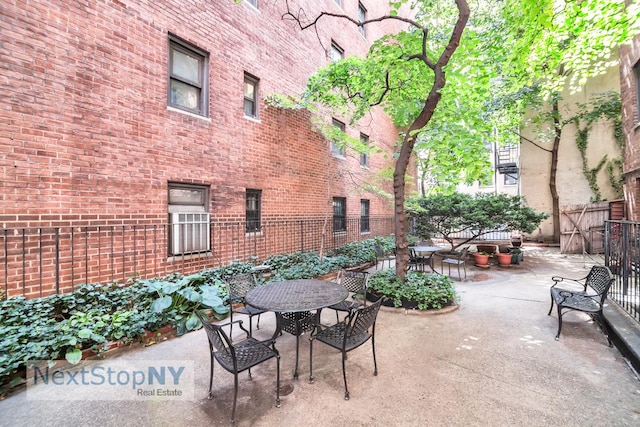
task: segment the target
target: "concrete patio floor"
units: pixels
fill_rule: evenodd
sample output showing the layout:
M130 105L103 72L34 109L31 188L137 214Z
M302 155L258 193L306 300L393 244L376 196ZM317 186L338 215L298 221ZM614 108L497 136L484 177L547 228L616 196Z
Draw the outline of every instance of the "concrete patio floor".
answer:
M382 309L377 320L376 347L379 375L374 377L370 343L350 353L346 364L351 400L344 401L340 354L322 344L314 344L314 384L308 384L309 344L306 335L301 338L300 379L292 380L295 352L295 337L285 334L276 341L280 352L282 379L295 386L293 392L283 397L281 408L274 408L275 360L254 368L252 381L243 373L240 377L238 397L237 425L242 426L487 426L583 426L587 425L640 426L640 381L616 348L609 348L605 337L595 325L579 313L566 314L560 341L553 340L558 326L555 312L548 317L550 276L583 277L593 264L603 260L561 255L555 248L525 248L525 259L521 265L505 269L494 266L485 271L468 265L468 280L456 283L460 299L459 308L444 314L418 315L392 309ZM206 334L200 330L147 348L138 347L112 357L143 362L169 360L190 360L195 363L194 400L184 401L170 399L106 401L51 401L30 399L23 389L0 402L0 426L228 426L233 394L233 376L217 366L214 379L215 400L207 400L209 361ZM262 315L258 335L266 338L274 330L274 315ZM335 315L325 310L323 322L335 322Z

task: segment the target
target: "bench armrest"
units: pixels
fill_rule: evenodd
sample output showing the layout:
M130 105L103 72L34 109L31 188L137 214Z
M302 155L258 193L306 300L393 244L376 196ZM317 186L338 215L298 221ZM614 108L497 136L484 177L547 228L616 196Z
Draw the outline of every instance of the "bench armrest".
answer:
M579 285L586 290L586 276L582 278L576 279L559 276L553 276L551 280L555 283L551 286L554 287L557 285L562 282L570 282Z

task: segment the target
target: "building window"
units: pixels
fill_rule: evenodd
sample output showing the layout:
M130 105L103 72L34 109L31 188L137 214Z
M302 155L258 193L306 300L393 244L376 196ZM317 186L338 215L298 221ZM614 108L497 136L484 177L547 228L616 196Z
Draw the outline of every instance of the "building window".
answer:
M261 190L247 189L246 192L246 232L261 232Z
M333 226L334 232L342 232L346 231L346 198L342 197L333 197Z
M344 58L344 51L338 44L333 41L331 43L331 60L334 61L338 61Z
M256 8L258 8L258 0L244 0L246 1Z
M640 123L640 61L635 64L634 69L635 80L636 86L636 101L637 103L636 108L636 112L637 116L636 119L636 123Z
M258 85L259 79L256 78L246 73L245 72L244 81L244 114L246 117L257 118L258 116Z
M338 5L339 6L341 6L341 0L334 0L334 3Z
M368 155L366 151L364 151L360 153L360 165L366 167L368 166ZM368 146L369 142L369 138L366 134L360 133L360 141L364 146Z
M209 199L209 187L203 186L174 183L169 183L168 190L169 238L169 253L173 256L207 252L210 250L210 219L208 211Z
M332 141L331 148L332 154L338 156L345 156L346 152L344 145L339 145ZM335 119L332 119L332 125L340 129L340 131L345 132L346 126L345 128L345 124Z
M370 201L363 199L361 201L361 222L360 220L361 228L361 233L370 232Z
M208 70L208 54L173 36L169 40L169 89L168 100L169 106L173 107L203 116L207 115L208 86L207 82Z
M364 6L363 6L361 2L358 2L358 20L359 22L363 22L366 20L366 16L367 12ZM366 33L364 24L358 27L359 31L364 38L366 38Z
M516 185L518 182L518 172L509 172L504 174L504 184L507 185Z

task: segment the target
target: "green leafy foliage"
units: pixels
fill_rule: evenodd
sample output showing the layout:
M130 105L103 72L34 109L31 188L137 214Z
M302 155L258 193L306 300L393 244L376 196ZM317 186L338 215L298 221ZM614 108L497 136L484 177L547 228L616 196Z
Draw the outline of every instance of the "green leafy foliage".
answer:
M181 334L198 328L200 324L192 311L211 308L215 317L223 319L229 311L226 278L248 272L255 264L248 262L235 262L226 266L204 270L197 274L186 276L176 273L160 278L133 281L125 286L117 283L80 285L73 293L33 299L17 298L0 301L0 395L21 381L16 375L27 361L65 358L71 363L80 362L83 349L90 349L99 354L111 340L127 344L137 340L147 331L153 331L167 325L175 325ZM310 278L375 259L374 243L378 242L389 252L394 245L393 236L353 243L337 248L319 263L317 252L286 254L275 256L263 262L270 265L274 274L271 280L290 278Z
M199 323L194 311L203 307L211 308L218 315L226 315L230 309L223 301L227 296L221 288L225 285L219 282L212 285L207 284L205 275L198 274L182 277L176 274L172 280L140 280L150 293L156 295L156 299L150 304L150 310L155 313L163 313L176 327L179 335L198 328Z
M524 205L524 197L501 194L480 193L475 195L459 193L451 194L440 194L427 197L411 199L407 201L406 208L410 215L415 221L417 234L422 237L427 237L433 235L440 235L450 244L452 250L484 234L495 231L518 231L530 234L549 215L545 213L539 213ZM462 241L455 240L452 235L460 232L471 232L471 237Z
M408 271L405 282L400 281L397 277L393 269L388 269L377 271L369 278L368 284L370 293L387 299L393 301L394 306L398 307L402 306L403 302L416 302L419 310L438 309L455 304L457 296L453 281L448 276L436 274L428 274L416 271Z

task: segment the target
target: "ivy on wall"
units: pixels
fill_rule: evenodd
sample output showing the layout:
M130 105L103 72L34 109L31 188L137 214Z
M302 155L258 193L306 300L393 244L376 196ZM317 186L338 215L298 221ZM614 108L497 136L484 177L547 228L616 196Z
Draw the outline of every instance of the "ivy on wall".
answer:
M589 134L595 122L599 120L612 121L614 141L619 150L623 152L625 144L621 115L621 106L620 93L610 91L594 96L588 103L578 104L578 114L569 120L577 126L578 130L576 138L576 144L581 156L584 175L593 193L590 201L595 202L602 201L602 195L597 180L597 174L605 167L610 184L616 193L616 197L623 197L623 183L622 170L623 162L621 157L609 159L609 156L605 154L595 167L590 168L587 156L587 151L589 140Z

